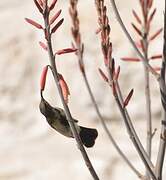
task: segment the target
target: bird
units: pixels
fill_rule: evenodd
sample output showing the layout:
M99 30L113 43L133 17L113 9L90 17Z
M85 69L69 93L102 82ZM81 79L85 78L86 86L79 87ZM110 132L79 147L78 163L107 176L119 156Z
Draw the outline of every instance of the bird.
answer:
M40 111L45 117L49 125L55 130L64 136L74 138L72 131L69 124L66 116L64 110L58 107L52 107L44 98L42 92L41 93L41 100L39 106ZM75 126L83 144L85 147L89 148L94 146L96 138L98 137L98 132L97 130L93 128L89 128L81 126L78 125L78 120L74 119Z

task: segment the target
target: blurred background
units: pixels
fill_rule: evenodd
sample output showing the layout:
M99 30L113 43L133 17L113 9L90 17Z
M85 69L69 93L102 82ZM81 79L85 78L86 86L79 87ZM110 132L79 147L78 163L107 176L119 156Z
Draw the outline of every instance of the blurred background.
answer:
M26 17L31 18L42 23L42 19L35 6L32 0L27 1L13 0L0 0L0 33L1 37L0 42L0 127L0 180L42 180L59 179L88 180L92 179L86 167L74 140L65 138L50 128L42 115L40 114L38 106L40 101L39 86L40 75L43 66L48 64L48 55L39 47L38 42L43 40L42 33L26 23L24 19ZM77 65L77 60L74 54L60 56L56 59L59 72L63 74L69 86L71 95L69 101L69 106L74 117L79 120L79 124L98 129L99 136L94 147L87 150L91 160L100 178L106 180L132 179L137 179L136 175L131 171L115 150L101 126L94 110ZM112 134L122 149L128 156L131 162L143 173L144 167L135 150L127 134L125 127L118 110L113 100L110 90L101 78L98 72L98 68L104 68L100 46L100 41L99 36L94 33L98 29L97 20L97 15L95 10L94 1L89 0L79 2L79 12L81 25L82 40L85 45L85 52L84 57L88 78L100 109L103 116L106 120ZM128 109L135 127L144 145L145 145L145 132L146 128L145 109L143 67L141 63L126 63L121 61L120 58L126 56L136 56L128 41L119 27L109 1L105 1L108 5L108 10L111 28L111 40L113 43L113 55L115 58L116 64L121 66L120 83L124 97L134 87L134 95L128 106ZM54 48L59 49L71 46L72 38L70 34L71 21L68 13L69 1L65 0L59 0L57 4L57 9L63 9L62 15L65 20L63 26L59 29L54 37ZM153 160L155 163L157 151L160 131L161 108L158 84L154 78L150 75L151 81L152 97L153 129L157 127L157 131L153 139ZM140 10L138 6L138 0L129 0L123 1L117 0L116 2L127 27L130 31L133 37L137 38L131 27L130 22L133 21L132 12L132 8ZM51 75L49 74L47 81L47 86L45 92L45 97L52 105L62 107L58 94ZM157 6L157 12L152 25L152 33L163 26L164 1L155 1L154 6ZM162 50L162 35L152 43L151 52L159 54ZM164 166L164 177L166 177L165 164ZM160 66L160 61L156 63Z

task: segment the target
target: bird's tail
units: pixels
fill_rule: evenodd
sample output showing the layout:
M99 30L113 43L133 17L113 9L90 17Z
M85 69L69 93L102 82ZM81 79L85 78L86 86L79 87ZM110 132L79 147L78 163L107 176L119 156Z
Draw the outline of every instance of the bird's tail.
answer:
M95 139L97 138L98 134L97 130L95 129L83 127L80 126L80 137L82 141L83 144L87 147L92 147L95 143Z

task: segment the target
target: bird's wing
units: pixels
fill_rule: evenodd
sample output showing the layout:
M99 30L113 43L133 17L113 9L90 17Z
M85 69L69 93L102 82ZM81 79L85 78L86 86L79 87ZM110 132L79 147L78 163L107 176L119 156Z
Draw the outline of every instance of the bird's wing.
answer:
M60 108L55 108L58 109L63 117L66 118L66 116L64 110ZM78 120L74 119L73 119L75 123L78 123Z

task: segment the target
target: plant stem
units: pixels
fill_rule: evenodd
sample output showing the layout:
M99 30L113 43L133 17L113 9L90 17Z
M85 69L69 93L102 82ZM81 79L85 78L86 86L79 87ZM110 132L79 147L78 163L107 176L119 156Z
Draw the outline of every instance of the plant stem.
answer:
M121 114L124 120L126 127L128 133L131 140L132 140L133 144L135 147L146 168L149 172L153 180L157 180L154 173L154 167L148 156L141 143L133 126L133 124L128 113L127 109L122 107L123 103L123 97L118 83L118 81L116 85L117 87L117 93L114 97L117 105L119 108ZM110 81L112 79L109 69L107 69L109 76Z
M139 146L133 133L129 123L128 120L128 119L122 106L118 98L119 97L115 97L115 99L120 111L125 123L127 130L131 140L132 140L133 143L137 151L145 166L148 170L149 171L151 176L153 180L157 180L153 171L146 160L143 153L142 152Z
M142 54L136 46L135 43L131 37L124 24L121 18L117 8L114 0L110 0L114 11L118 21L122 29L139 56L140 56L144 66L144 68L146 68L145 72L146 90L146 98L147 116L148 117L147 124L147 132L149 133L147 139L147 144L148 154L144 151L144 149L142 145L137 137L137 136L134 129L131 121L129 121L131 128L132 131L133 129L133 132L136 138L137 144L138 142L139 147L143 154L147 162L149 162L149 166L151 163L150 157L149 155L151 155L151 141L152 135L151 137L152 132L151 127L152 129L151 120L151 115L150 98L150 93L148 84L149 82L149 75L148 70L155 76L158 81L160 81L160 77L154 70L150 65L148 62L147 56L142 55ZM152 169L153 174L150 175L154 175L154 173ZM127 115L129 119L128 112L127 114ZM149 171L149 169L146 170ZM150 168L153 169L152 167Z
M87 89L91 100L94 108L99 119L104 130L108 136L109 139L112 144L122 158L133 171L139 178L143 180L144 179L143 175L138 172L137 170L129 160L120 148L114 139L107 126L101 114L94 96L91 88L87 77L85 68L84 64L83 53L83 45L81 41L81 36L79 30L79 21L77 8L78 0L70 0L70 6L72 13L70 14L72 19L73 26L73 30L75 30L75 34L73 34L73 38L75 42L75 45L78 50L77 51L77 56L80 69L80 71L81 73ZM79 42L78 40L79 38Z
M147 67L144 66L145 82L145 90L146 106L146 115L147 125L147 129L146 133L147 131L146 146L147 153L148 155L150 160L151 160L151 156L152 140L152 126L151 111L151 100L150 96L149 81L149 72L147 68ZM149 173L150 172L146 171L147 178L150 179Z
M88 81L87 78L86 73L84 73L83 76L86 86L90 96L92 102L96 112L101 123L103 128L107 135L108 135L109 139L113 145L114 147L122 158L127 164L134 172L139 178L143 180L144 179L143 175L139 173L139 172L133 165L129 160L127 157L120 148L113 137L108 128L101 114L95 99L94 97Z
M162 122L162 127L161 131L160 140L159 149L157 159L155 171L156 171L156 175L158 179L158 180L162 180L162 175L164 160L165 156L166 144L166 113L164 113L164 120Z
M160 140L158 154L157 158L156 165L155 169L158 180L162 180L162 173L164 161L165 156L166 144L166 84L165 80L166 66L166 0L165 1L165 5L164 22L164 38L163 53L163 57L161 71L160 89L161 95L161 99L163 107L163 121L161 123L161 129Z
M49 23L49 18L48 20L49 15L47 3L47 0L46 2L44 12L45 12L43 16L44 18L46 33L48 37L47 38L47 43L49 58L52 69L53 74L56 85L62 102L67 119L71 129L74 137L77 143L78 147L81 152L84 159L85 163L91 174L94 180L99 180L99 178L93 167L91 162L88 156L80 138L75 125L69 109L67 105L64 100L61 88L59 82L58 78L58 74L55 62L55 57L53 53L52 45L51 40L50 28Z
M147 153L149 157L150 161L151 160L151 156L152 140L152 123L151 106L151 98L150 94L149 71L145 64L143 64L144 68L144 72L145 86L145 94L146 112L146 117L147 127L146 134L147 132L146 143L146 147ZM146 0L144 2L144 7L142 7L142 12L144 21L143 28L142 38L143 52L144 59L148 62L149 62L148 53L149 42L148 41L149 30L147 26L148 16L149 11L148 6L148 1ZM148 171L146 169L146 175L148 180L150 180L150 176ZM142 4L141 6L143 6Z
M147 68L145 67L144 66L145 82L145 89L146 105L146 109L147 125L147 140L146 145L147 153L150 159L151 159L151 155L152 141L152 125L151 110L151 100L150 95L149 80L149 73Z
M136 138L137 143L142 152L143 153L146 160L147 162L148 160L148 163L152 170L153 168L154 170L154 167L152 163L149 159L148 155L144 149L144 148L141 143L138 136L137 135L137 134L133 126L133 124L130 117L128 112L126 108L125 110L126 118L127 118L131 129L132 129L133 133ZM123 102L123 98L119 85L117 81L117 88L118 94L120 101L121 105Z
M130 118L127 112L126 108L124 108L123 99L121 95L120 88L118 88L119 92L117 92L117 88L116 85L118 84L116 79L114 79L115 69L115 63L113 58L112 57L112 44L109 40L110 28L108 21L109 22L108 18L106 14L106 6L104 6L104 0L97 0L95 1L96 3L97 10L99 17L99 19L98 19L101 30L101 45L104 58L104 62L108 73L108 83L111 87L112 85L113 96L114 94L115 101L120 111L126 126L129 136L131 139L137 151L145 166L149 171L153 179L156 179L155 176L152 162L150 161L148 156L141 143L137 135Z

